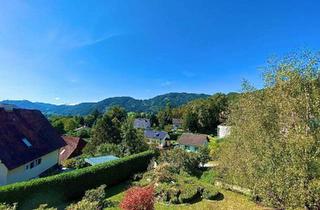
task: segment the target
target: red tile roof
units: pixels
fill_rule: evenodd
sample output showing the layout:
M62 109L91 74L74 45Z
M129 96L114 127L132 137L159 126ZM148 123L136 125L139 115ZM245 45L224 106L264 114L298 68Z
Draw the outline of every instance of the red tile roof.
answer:
M205 143L209 141L209 140L208 136L204 134L199 134L185 133L183 134L182 134L178 140L178 143L184 145L201 146L205 144Z
M60 154L59 158L60 162L66 160L66 159L78 156L82 154L82 149L85 147L86 143L82 138L76 137L63 136L63 138L67 145L64 147L60 149Z
M61 148L61 147L65 146L65 143L59 134L55 130L41 112L36 110L16 109L10 111L0 108L0 161L10 170L11 170L29 162ZM26 143L22 142L25 138L32 146L28 147Z

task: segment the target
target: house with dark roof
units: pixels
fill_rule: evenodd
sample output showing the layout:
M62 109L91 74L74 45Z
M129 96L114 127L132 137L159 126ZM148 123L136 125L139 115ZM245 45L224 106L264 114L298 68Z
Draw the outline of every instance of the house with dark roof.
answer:
M180 128L182 128L183 121L181 120L183 119L173 118L172 121L173 129L176 130Z
M149 130L145 130L144 132L144 136L148 139L150 143L158 143L160 147L162 147L169 146L167 140L171 139L167 132L163 131Z
M208 135L202 134L185 133L181 135L178 140L179 147L184 149L188 151L195 152L201 147L203 146L207 146L209 142L209 140Z
M142 118L138 118L134 120L134 128L144 129L148 129L152 126L151 125L150 119Z
M64 147L66 144L62 138L51 125L49 122L41 112L36 110L16 109L15 108L11 109L0 108L0 186L8 184L27 180L35 178L52 167L58 164L60 148Z
M63 139L67 145L64 147L60 149L59 158L60 163L70 158L72 158L81 155L82 153L83 148L86 146L87 142L81 138L77 137L63 136Z

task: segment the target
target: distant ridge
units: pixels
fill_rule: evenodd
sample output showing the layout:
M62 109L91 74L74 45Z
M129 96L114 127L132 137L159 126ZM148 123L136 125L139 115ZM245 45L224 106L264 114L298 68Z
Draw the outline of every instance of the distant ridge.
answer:
M35 109L39 110L43 113L49 115L86 115L97 109L98 111L103 112L109 108L113 106L120 106L124 108L130 112L156 112L165 107L166 103L169 101L172 107L177 107L185 104L195 99L206 98L210 96L206 94L184 93L169 93L167 94L160 95L150 99L141 100L135 99L131 97L115 97L107 98L101 101L92 103L82 103L75 105L55 105L47 103L36 102L32 102L27 100L10 100L0 101L0 104L13 105L16 107L28 109Z

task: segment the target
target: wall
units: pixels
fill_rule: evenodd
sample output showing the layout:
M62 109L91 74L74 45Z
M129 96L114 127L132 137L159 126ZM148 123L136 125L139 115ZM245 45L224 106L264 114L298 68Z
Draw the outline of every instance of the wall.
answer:
M56 151L50 153L46 155L41 157L41 164L31 169L26 170L26 165L30 163L30 162L26 164L14 169L9 171L7 177L7 184L23 181L38 177L39 175L45 171L58 163L59 151L60 150L56 150Z
M218 126L218 138L223 138L229 135L230 135L230 133L231 127L229 126Z
M8 171L6 167L3 163L0 163L0 186L3 185L5 185L7 182L7 173Z

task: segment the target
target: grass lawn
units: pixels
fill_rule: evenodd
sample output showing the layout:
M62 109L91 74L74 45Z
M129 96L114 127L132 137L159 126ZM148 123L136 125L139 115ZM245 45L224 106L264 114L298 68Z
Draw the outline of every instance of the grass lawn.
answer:
M211 209L218 210L234 210L261 210L269 208L262 207L249 200L247 197L234 192L223 190L219 191L224 194L224 199L220 201L215 201L203 200L199 202L194 204L184 205L169 205L161 203L157 203L155 209L158 210L213 210ZM110 192L111 197L107 198L112 201L119 202L121 201L124 195L124 191L128 188L128 182L123 184L119 185L109 189L107 192ZM113 208L107 208L104 210L119 210L118 206Z

